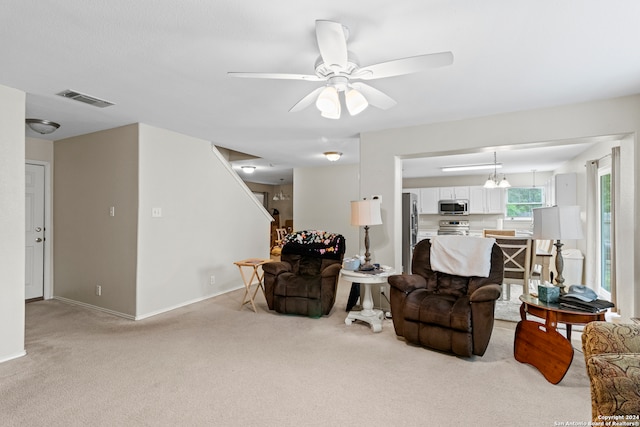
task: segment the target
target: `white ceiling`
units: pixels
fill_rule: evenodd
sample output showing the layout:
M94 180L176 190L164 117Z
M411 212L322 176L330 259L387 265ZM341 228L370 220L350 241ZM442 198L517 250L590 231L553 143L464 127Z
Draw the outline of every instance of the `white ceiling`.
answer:
M56 121L62 125L50 138L59 139L136 122L140 122L208 140L220 146L262 157L272 183L291 178L291 168L327 164L321 153L336 150L345 153L339 163L356 163L359 157L358 134L362 132L452 120L640 93L640 2L633 0L450 0L370 0L366 2L286 0L203 1L112 0L105 2L78 0L6 0L0 15L0 84L28 92L26 116ZM433 52L453 51L454 65L415 74L372 81L371 85L393 97L399 104L386 112L372 107L354 118L345 113L339 121L322 118L314 106L294 114L287 110L319 84L307 81L236 79L226 76L229 71L311 74L318 54L314 30L315 19L336 20L350 28L349 47L364 65ZM102 109L64 99L54 94L68 88L113 102L117 105Z

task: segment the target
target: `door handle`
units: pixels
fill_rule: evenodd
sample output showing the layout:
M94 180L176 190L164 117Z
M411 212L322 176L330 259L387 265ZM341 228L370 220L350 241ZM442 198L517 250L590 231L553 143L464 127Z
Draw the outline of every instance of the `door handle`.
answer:
M35 230L37 232L41 232L42 231L41 227L36 227Z
M36 243L37 241L38 243L43 241L44 239L39 237L35 239Z

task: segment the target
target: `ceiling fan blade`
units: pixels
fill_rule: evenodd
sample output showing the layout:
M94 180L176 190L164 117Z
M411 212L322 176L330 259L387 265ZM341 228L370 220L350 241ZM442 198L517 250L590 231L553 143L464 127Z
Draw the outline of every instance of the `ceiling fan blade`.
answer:
M320 93L326 86L321 86L310 93L304 97L293 106L288 112L297 112L302 110L314 103Z
M372 87L364 83L358 82L354 82L356 83L351 83L351 87L357 90L363 94L367 100L369 104L381 109L385 110L390 108L396 105L398 103L396 101L384 93L379 90Z
M363 67L351 75L352 78L356 78L364 80L369 80L409 74L423 71L432 68L447 66L453 64L453 56L452 52L439 52L441 53L428 54L394 60Z
M322 20L316 20L316 34L319 50L324 63L329 67L336 66L340 68L346 68L348 59L348 55L347 48L345 30L342 24L330 21Z
M294 80L317 81L322 81L326 80L315 75L297 74L276 73L242 72L228 72L227 75L231 77L245 78L268 79L281 79Z

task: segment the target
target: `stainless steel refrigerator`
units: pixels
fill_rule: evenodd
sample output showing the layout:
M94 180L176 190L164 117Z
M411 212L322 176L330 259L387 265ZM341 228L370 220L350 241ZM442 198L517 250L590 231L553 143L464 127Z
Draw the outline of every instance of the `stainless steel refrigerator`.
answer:
M417 200L417 195L410 193L402 193L402 262L403 272L407 274L411 274L411 262L413 254L413 249L417 242L419 223Z

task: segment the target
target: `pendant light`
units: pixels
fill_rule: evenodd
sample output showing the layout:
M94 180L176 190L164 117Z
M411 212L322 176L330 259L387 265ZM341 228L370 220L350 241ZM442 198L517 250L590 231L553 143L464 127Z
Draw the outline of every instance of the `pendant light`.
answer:
M496 152L494 152L494 170L493 174L490 174L487 180L484 185L484 188L508 188L512 186L510 184L504 175L502 179L503 180L499 180L497 173L497 161Z
M284 194L282 190L282 181L285 180L281 178L280 181L281 181L280 188L279 192L275 193L272 200L277 201L291 200L291 195Z

